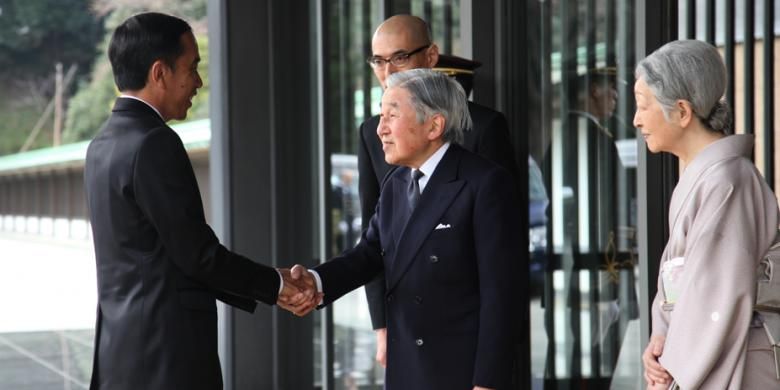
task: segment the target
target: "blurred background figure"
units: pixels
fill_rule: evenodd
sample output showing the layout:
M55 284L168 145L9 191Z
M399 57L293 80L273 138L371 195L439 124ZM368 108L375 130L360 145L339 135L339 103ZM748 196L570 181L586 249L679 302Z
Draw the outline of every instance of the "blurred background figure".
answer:
M572 114L582 116L592 121L599 126L599 130L605 132L609 137L613 137L612 133L606 127L604 122L614 114L617 104L618 93L617 89L616 72L616 67L603 67L590 70L587 75L581 77L578 81L579 92L578 97L578 108L571 111Z
M355 245L360 235L360 230L359 201L357 187L357 183L354 179L356 174L355 170L345 167L341 167L338 172L334 172L335 179L332 185L332 207L334 227L334 232L337 237L334 243L338 252L340 252Z

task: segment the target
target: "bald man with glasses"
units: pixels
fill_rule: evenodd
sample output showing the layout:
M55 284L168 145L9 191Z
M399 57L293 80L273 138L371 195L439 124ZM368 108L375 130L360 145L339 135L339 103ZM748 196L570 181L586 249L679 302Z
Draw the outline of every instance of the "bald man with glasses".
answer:
M438 63L439 53L437 45L432 41L428 25L423 19L409 15L396 15L389 18L380 25L375 32L372 41L372 54L367 60L383 89L387 89L386 80L389 75L406 70L420 68L432 68ZM518 170L509 134L506 118L499 112L468 101L468 107L473 123L472 130L464 132L463 147L495 162L507 169L517 180ZM383 179L393 166L387 163L377 131L380 116L373 116L360 125L360 141L358 158L359 178L359 190L363 229L367 228L368 223L375 211ZM376 331L377 343L376 361L386 366L386 285L384 273L366 286L366 293L373 327ZM519 259L528 254L518 253Z

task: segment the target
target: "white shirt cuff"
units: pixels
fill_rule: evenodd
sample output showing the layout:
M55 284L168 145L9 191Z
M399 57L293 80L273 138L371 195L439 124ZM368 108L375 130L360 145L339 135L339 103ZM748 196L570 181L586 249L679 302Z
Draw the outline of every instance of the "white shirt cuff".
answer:
M278 295L281 295L282 292L284 287L284 280L282 275L280 271L277 268L276 272L278 273L280 280Z
M309 271L314 277L316 284L318 293L322 293L323 292L322 283L321 279L318 273L314 270L310 269Z

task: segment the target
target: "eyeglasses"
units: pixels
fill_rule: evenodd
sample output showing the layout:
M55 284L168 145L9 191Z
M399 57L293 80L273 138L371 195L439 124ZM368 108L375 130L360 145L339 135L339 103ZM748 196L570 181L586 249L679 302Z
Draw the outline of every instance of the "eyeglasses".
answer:
M420 52L430 47L432 44L427 44L408 52L401 52L394 54L388 58L383 58L378 56L374 56L370 57L366 60L369 65L373 68L377 68L382 67L389 63L396 67L401 67L406 66L411 56Z

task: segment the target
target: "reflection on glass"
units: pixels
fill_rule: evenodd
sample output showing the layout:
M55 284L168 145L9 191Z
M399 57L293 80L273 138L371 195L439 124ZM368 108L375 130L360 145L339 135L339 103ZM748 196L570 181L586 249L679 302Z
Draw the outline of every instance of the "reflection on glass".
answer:
M633 69L632 2L595 0L589 5L579 2L542 2L537 6L539 43L535 48L537 63L531 72L537 72L539 96L533 98L539 107L531 123L539 123L537 134L530 134L529 163L529 238L530 266L533 296L531 303L532 333L532 374L534 389L569 387L592 389L634 387L640 375L639 316L637 304L635 181L636 142L631 122L633 100L629 85Z
M375 337L372 328L364 289L360 288L339 299L333 306L334 350L334 361L333 372L336 388L349 390L368 385L381 384L384 373L374 362L375 346ZM331 217L333 237L331 244L333 253L338 253L354 246L360 237L361 231L361 223L358 187L357 156L350 154L331 154Z
M326 112L326 129L330 168L329 218L330 240L328 247L328 257L333 256L355 245L361 235L361 218L358 188L357 151L358 127L368 117L376 113L382 90L374 79L372 70L365 60L370 54L370 42L373 29L380 23L379 4L365 0L350 0L325 3L326 22L326 71L331 77L325 77L325 90L330 92L325 102ZM331 369L336 390L381 389L383 385L384 370L374 361L375 341L364 290L360 288L342 297L331 306L333 311L333 343L334 361ZM318 345L315 349L315 361L319 362L320 353ZM316 365L314 378L320 378L322 374ZM314 326L324 326L320 322Z
M331 170L332 174L331 181L331 216L333 224L332 230L334 235L334 252L339 253L354 246L360 237L361 225L360 208L358 190L358 185L357 157L353 155L332 154L331 159Z

